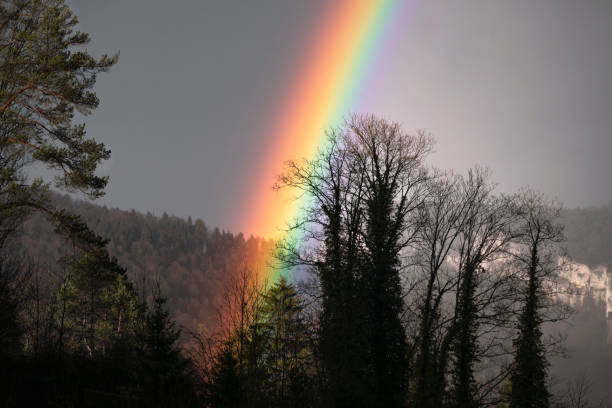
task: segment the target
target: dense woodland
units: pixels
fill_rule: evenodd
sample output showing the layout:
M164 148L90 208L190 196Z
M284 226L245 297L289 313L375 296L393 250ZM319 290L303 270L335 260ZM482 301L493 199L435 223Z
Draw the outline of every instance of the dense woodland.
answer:
M76 31L77 20L63 0L9 0L0 2L0 360L3 368L0 395L2 406L249 407L582 407L590 405L588 379L559 388L550 372L550 359L564 352L564 339L553 335L572 313L557 295L564 291L557 278L562 269L573 267L564 249L563 221L578 261L610 265L610 208L561 212L559 204L528 188L512 194L499 194L489 170L477 166L462 174L432 168L427 162L435 141L425 132L405 133L399 125L370 115L350 117L343 126L328 130L327 142L311 160L289 161L273 187L295 191L310 197L301 217L287 227L291 232L278 243L210 229L203 222L103 208L50 192L51 187L94 199L102 196L109 179L96 173L99 164L111 156L105 145L87 136L84 125L75 123L76 112L87 116L100 103L93 91L97 76L117 63L118 55L95 58L86 51L89 35ZM262 270L269 267L300 271L303 282L264 282ZM592 317L602 307L586 297L581 307ZM36 176L36 170L46 166L55 176L54 183ZM609 358L609 350L602 341L597 358ZM583 324L601 332L601 318ZM272 252L275 265L263 263Z
M566 244L573 259L578 262L594 267L601 265L606 266L610 271L612 268L612 203L606 206L586 208L568 209L564 210L561 215L561 222L564 226L564 233L566 237Z
M136 286L150 291L151 285L158 282L167 298L169 309L178 326L183 329L180 344L192 345L192 334L217 323L218 309L230 279L246 264L256 264L261 254L274 250L274 244L254 238L245 240L241 235L235 235L207 227L201 220L192 221L165 215L158 216L108 208L71 199L67 196L53 194L52 199L55 206L81 216L96 233L109 238L108 251L119 260ZM591 393L595 400L611 398L606 381L596 380L612 376L612 347L607 342L607 323L605 317L605 306L587 296L582 304L576 305L574 312L567 322L546 328L547 334L564 333L567 337L564 343L567 356L554 356L551 360L551 381L556 393L565 393L568 382L579 381L584 374L592 384ZM566 237L565 245L573 260L594 267L601 265L612 266L611 255L612 213L608 207L563 210L560 217ZM45 271L55 270L53 276L59 276L60 265L55 261L61 257L63 242L44 218L37 216L25 223L18 237L32 264ZM143 267L143 249L147 248L147 265Z
M116 257L136 286L146 290L151 284L159 283L167 297L173 316L181 326L196 330L202 325L207 325L216 319L215 307L230 277L247 265L252 268L261 270L267 266L263 255L274 251L274 243L253 237L247 238L206 226L202 220L186 220L165 214L158 216L102 207L95 204L71 200L68 196L53 194L52 201L56 207L80 216L94 232L109 239L107 247L110 254ZM57 270L60 266L54 261L67 251L64 243L44 217L36 216L25 223L19 239L29 258L41 269Z

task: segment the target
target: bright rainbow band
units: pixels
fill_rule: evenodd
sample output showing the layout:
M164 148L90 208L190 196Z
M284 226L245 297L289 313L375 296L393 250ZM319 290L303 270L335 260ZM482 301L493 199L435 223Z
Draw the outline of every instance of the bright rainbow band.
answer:
M248 192L247 206L242 213L244 217L241 224L248 233L274 239L282 238L283 230L291 220L296 218L305 204L304 199L291 202L290 195L272 191L271 187L286 160L299 160L303 158L312 158L318 149L322 147L326 140L325 133L330 127L340 125L354 108L359 92L363 89L365 80L381 46L393 16L400 12L401 0L332 0L328 5L322 21L309 46L293 83L281 99L277 113L266 133L266 143L270 147L249 184L252 190ZM290 272L268 266L263 277L272 284L282 275L290 279Z

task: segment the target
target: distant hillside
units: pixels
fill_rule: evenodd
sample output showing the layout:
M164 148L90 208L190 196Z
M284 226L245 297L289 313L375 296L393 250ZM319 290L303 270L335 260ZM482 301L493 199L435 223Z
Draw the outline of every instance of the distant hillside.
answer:
M262 267L256 260L273 249L273 243L256 238L245 239L241 234L234 234L209 228L200 220L184 219L164 214L160 217L142 213L109 208L81 201L71 200L68 196L54 195L55 202L60 207L81 215L91 228L101 235L110 239L109 250L128 271L129 276L139 285L144 276L150 285L158 276L170 301L170 305L179 323L190 328L197 328L197 324L206 324L214 314L216 300L228 278L238 271L245 262L254 263ZM562 218L570 254L576 261L593 267L605 264L612 271L612 204L604 207L565 210ZM44 219L37 216L26 225L22 239L29 254L37 262L46 264L59 257L63 246Z
M555 328L568 335L564 344L571 358L551 358L551 375L557 379L569 379L578 380L584 373L593 381L592 394L595 400L601 399L612 400L612 390L609 386L609 379L612 374L612 347L611 338L612 321L606 319L607 311L610 307L610 301L612 270L612 203L606 206L565 210L562 215L562 222L565 226L566 245L570 255L575 261L589 266L591 268L581 267L572 274L577 275L583 274L583 279L588 281L588 285L584 282L581 289L583 294L574 298L571 302L576 310L574 314L568 321ZM577 281L573 279L574 286ZM565 386L560 384L561 389Z
M159 217L134 211L111 209L86 202L72 200L67 196L54 195L53 199L58 207L63 208L80 215L94 231L111 240L108 247L111 254L117 257L121 264L128 269L128 274L138 287L149 287L158 279L169 300L171 310L180 324L191 329L197 329L198 325L210 323L215 314L215 303L222 293L225 282L246 264L254 264L261 269L261 256L273 249L273 243L257 238L246 239L240 234L236 235L207 227L202 220L183 219L165 214ZM66 248L43 217L36 217L26 224L21 239L33 262L52 269L58 267L55 261Z
M607 266L609 270L612 270L612 203L602 207L595 207L564 210L561 221L565 226L565 233L567 240L567 247L572 257L578 262L586 264L591 267L595 267L600 265Z

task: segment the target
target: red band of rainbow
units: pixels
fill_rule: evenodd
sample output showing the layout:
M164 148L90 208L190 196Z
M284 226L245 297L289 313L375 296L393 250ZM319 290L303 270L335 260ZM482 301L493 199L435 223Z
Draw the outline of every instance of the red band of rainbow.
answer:
M331 126L338 126L354 108L357 94L363 88L366 75L382 43L393 16L399 13L402 0L332 0L329 5L324 18L313 38L292 84L281 99L277 113L266 133L266 142L269 147L261 164L248 184L250 189L242 214L243 219L241 223L246 233L275 239L282 238L283 230L291 219L295 218L304 204L303 200L291 203L289 195L272 191L271 187L276 177L283 169L283 163L290 159L311 158L326 140L325 131ZM268 281L274 282L282 274L288 277L289 271L271 269L264 274Z

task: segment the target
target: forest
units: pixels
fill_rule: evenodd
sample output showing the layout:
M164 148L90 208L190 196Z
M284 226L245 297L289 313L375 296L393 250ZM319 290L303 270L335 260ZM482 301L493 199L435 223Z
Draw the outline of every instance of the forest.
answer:
M272 187L306 197L300 215L288 225L286 237L274 241L210 228L202 220L111 209L75 198L94 200L104 195L109 179L97 170L112 154L104 144L88 136L80 121L100 104L93 90L97 77L118 63L119 54L94 57L85 50L90 36L77 30L78 19L63 0L9 0L0 2L0 358L2 366L0 405L8 407L320 407L503 408L610 406L600 395L592 394L593 381L610 375L612 348L607 340L605 307L587 293L573 308L561 299L569 292L561 277L577 264L612 267L612 207L563 210L559 203L528 187L513 193L501 193L489 169L476 165L462 174L434 167L428 162L436 141L425 131L407 132L398 124L374 115L353 115L343 125L328 129L326 142L312 159L289 158ZM574 352L595 369L578 380L568 380L574 366L562 365ZM564 335L570 322L583 337ZM279 271L279 279L269 280L269 268Z

